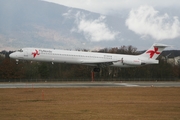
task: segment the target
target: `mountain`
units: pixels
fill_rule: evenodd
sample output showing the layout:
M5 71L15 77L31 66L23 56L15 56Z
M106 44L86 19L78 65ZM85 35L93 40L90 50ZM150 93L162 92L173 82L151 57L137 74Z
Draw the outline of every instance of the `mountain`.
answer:
M70 8L58 5L40 1L34 0L28 1L30 0L8 0L6 1L1 1L0 4L0 13L1 19L0 26L0 30L1 44L2 42L1 47L5 46L12 47L24 47L28 46L45 47L52 47L63 46L67 44L73 43L73 41L78 41L75 34L74 34L70 36L68 35L70 30L73 23L72 19L67 20L62 14L73 8Z
M128 10L124 10L124 12L118 14L110 15L104 15L97 13L90 12L85 10L74 8L64 6L39 0L1 0L0 3L0 51L5 49L10 50L18 49L24 47L44 47L49 48L72 49L95 49L109 47L119 47L123 45L132 45L140 49L146 49L156 41L150 37L146 37L146 40L129 29L125 23L128 16ZM178 39L174 39L173 42L168 40L163 41L163 43L171 43L180 45Z

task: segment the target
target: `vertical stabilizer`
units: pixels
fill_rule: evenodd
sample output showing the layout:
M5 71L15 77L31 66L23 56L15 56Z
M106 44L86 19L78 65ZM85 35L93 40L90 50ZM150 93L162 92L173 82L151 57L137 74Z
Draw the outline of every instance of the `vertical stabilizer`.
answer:
M150 49L147 50L147 51L140 55L140 57L143 57L149 59L156 59L167 46L168 48L168 45L156 43L152 45Z

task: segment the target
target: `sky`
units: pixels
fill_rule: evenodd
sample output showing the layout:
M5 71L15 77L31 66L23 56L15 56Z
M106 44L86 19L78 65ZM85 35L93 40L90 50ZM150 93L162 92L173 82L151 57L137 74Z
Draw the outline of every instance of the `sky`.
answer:
M117 11L122 11L124 9L130 9L139 7L143 5L147 5L155 7L180 7L180 1L178 0L105 0L107 1L103 0L44 0L47 1L63 5L67 6L72 7L83 9L90 11L99 13L104 14L108 14Z
M85 48L87 47L88 49L93 47L97 48L112 47L116 47L118 43L118 45L131 45L135 46L139 49L144 50L150 45L154 43L162 43L175 46L174 49L180 50L180 4L180 0L105 0L45 0L36 0L39 1L45 1L66 6L72 8L66 8L66 10L60 12L64 19L69 20L73 20L73 24L68 30L69 33L74 33L82 36L83 39L70 39L77 45L72 45L72 47L79 47L78 46ZM56 31L50 28L35 28L44 33L48 34L37 34L41 37L55 42L63 43L70 43L63 40L63 42L61 40L62 36ZM77 8L86 10L100 14L92 14L96 17L89 18L88 15L92 13L86 12L83 13L81 10L70 9L73 8ZM13 5L14 3L8 2L9 6ZM3 43L0 47L1 48L5 47ZM19 7L25 8L18 3ZM52 9L47 6L48 10ZM67 47L71 46L67 44L66 48ZM48 15L47 11L44 13ZM38 19L36 16L34 19Z
M44 0L46 1L55 3L63 5L70 7L83 9L86 10L93 12L99 13L103 15L109 15L113 14L122 13L124 9L129 11L125 23L129 30L140 36L142 39L146 39L149 37L153 39L158 42L161 42L165 40L173 41L173 39L177 39L178 37L180 40L180 17L178 11L172 11L175 13L170 14L166 12L166 9L176 8L180 8L180 1L178 0L132 0L118 0L80 0ZM108 41L112 41L121 33L118 31L112 31L106 26L105 22L104 22L106 18L102 16L99 19L88 21L85 19L80 19L78 23L77 24L78 27L74 29L74 31L83 32L87 37L88 38L93 41L97 41L97 42L106 40ZM175 49L180 49L180 47L175 47ZM159 9L163 9L163 11L159 11ZM180 44L177 45L180 46Z

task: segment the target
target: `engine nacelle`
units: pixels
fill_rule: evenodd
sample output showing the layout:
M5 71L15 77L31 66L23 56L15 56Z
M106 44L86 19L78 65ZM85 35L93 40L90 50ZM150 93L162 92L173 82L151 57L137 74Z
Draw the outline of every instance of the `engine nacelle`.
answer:
M123 59L122 62L123 64L135 66L138 65L142 65L142 64L141 60L137 59L130 59L126 60L128 59Z

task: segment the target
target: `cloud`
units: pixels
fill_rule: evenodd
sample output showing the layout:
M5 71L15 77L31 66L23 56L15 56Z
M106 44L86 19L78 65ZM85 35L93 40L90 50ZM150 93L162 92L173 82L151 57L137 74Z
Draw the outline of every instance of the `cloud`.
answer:
M150 6L142 6L137 9L132 9L129 14L129 16L126 21L126 24L130 30L134 31L135 33L143 36L147 36L148 35L157 40L172 39L179 37L180 37L180 23L178 17L174 16L172 19L168 14L159 15L161 14L152 7Z
M76 18L77 16L76 25L77 23L77 28L75 29L73 28L72 30L73 32L77 30L77 32L82 33L83 33L85 38L88 40L95 42L105 41L109 41L114 40L119 33L119 32L114 31L110 30L106 24L105 23L105 18L106 18L105 16L101 16L97 19L93 20L92 19L90 20L86 20L85 16L81 16L81 18L79 13L77 13Z
M71 18L71 14L72 10L71 9L69 10L65 13L61 14L64 16L68 18Z

